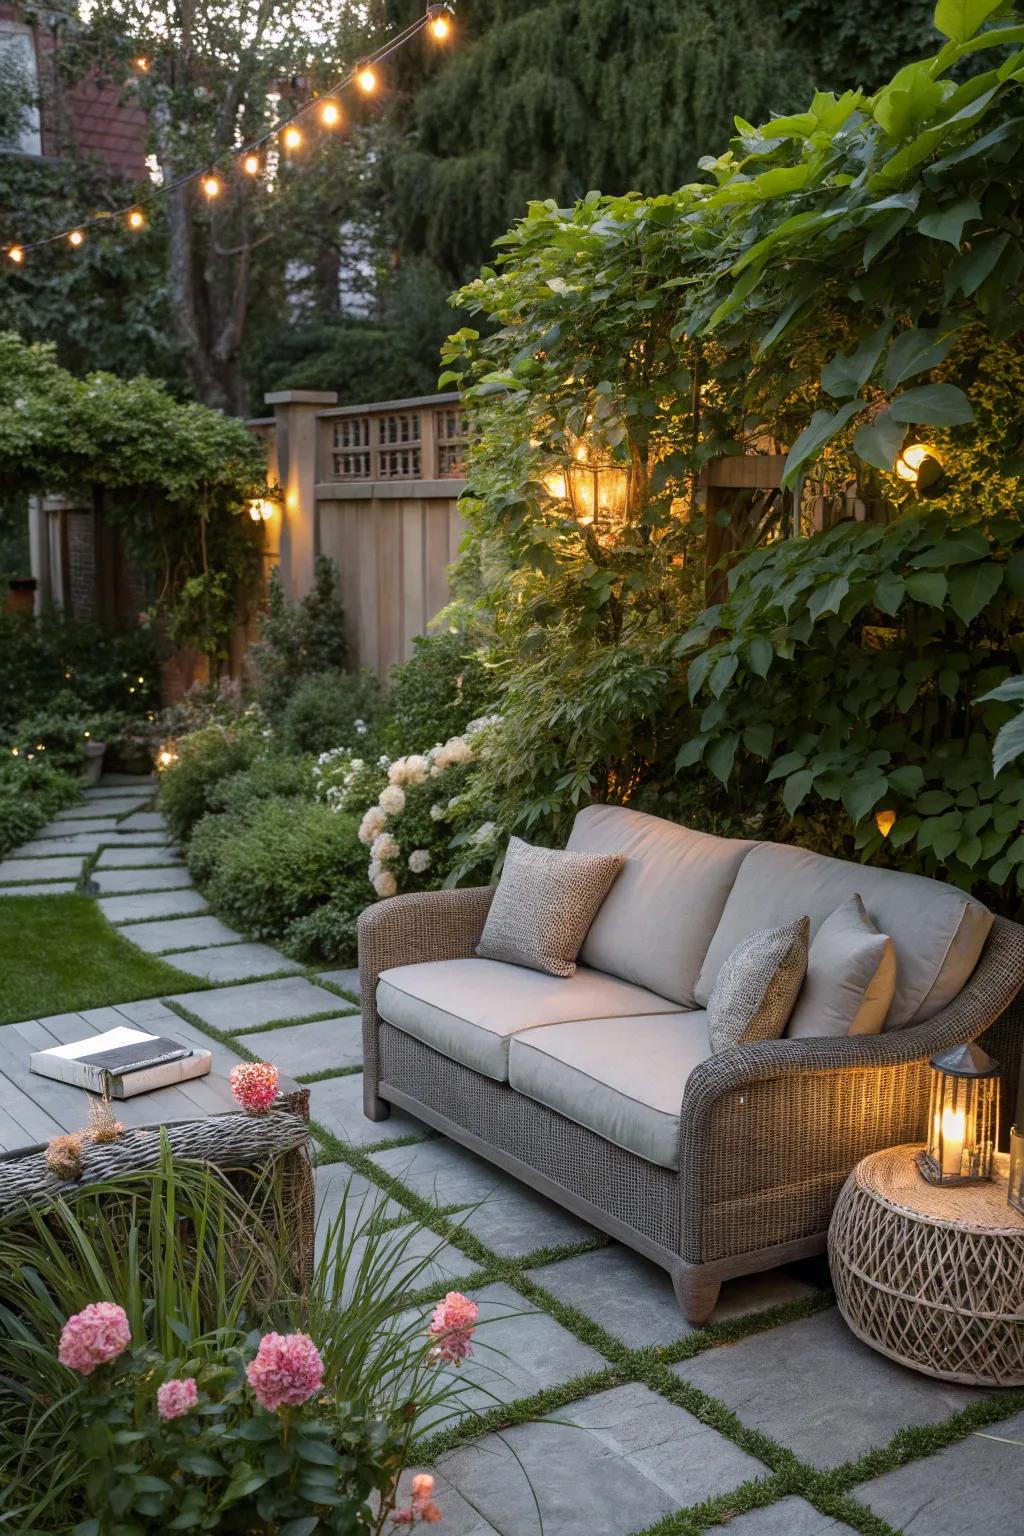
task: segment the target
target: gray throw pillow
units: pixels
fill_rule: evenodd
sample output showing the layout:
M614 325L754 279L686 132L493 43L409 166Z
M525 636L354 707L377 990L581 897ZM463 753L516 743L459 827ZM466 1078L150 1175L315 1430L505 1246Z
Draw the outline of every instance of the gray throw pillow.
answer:
M517 837L510 838L502 873L476 952L478 956L525 966L555 976L567 977L575 974L576 958L590 926L624 862L623 855L600 856L534 847Z
M707 1028L712 1049L716 1054L739 1045L780 1038L787 1026L805 975L808 961L809 919L805 916L786 926L756 932L741 941L732 951L720 969L707 1003Z
M790 1038L831 1037L880 1033L895 993L898 966L892 939L880 932L866 910L859 894L855 894L829 915L822 924L811 943L806 980L786 1032Z

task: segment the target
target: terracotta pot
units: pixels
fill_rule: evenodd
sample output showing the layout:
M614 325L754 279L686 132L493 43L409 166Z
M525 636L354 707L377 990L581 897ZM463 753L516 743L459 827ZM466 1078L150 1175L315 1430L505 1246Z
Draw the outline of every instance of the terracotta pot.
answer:
M5 612L9 614L20 613L31 615L34 611L35 595L38 585L36 578L14 578L8 582L9 589L5 602Z

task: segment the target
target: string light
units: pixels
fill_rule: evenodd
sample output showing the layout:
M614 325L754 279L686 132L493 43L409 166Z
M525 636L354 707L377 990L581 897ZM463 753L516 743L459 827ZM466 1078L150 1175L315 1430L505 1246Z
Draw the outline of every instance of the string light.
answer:
M436 42L446 41L452 30L450 5L433 3L427 6L425 14L392 37L361 64L350 70L330 87L330 95L324 99L308 101L293 112L290 118L237 150L242 168L247 175L256 176L263 170L262 146L277 133L286 149L298 149L303 142L303 134L295 124L297 118L314 111L321 126L329 129L338 127L344 120L342 109L333 96L352 83L363 95L370 96L379 89L380 81L376 66L408 43L420 30L427 29ZM111 220L124 219L130 229L138 231L146 227L147 217L141 208L128 205L97 216L81 227L55 231L25 244L13 244L3 248L3 253L13 265L22 266L28 252L62 240L77 250L85 243L87 231L95 225L109 225ZM206 200L212 201L223 193L224 183L217 171L197 169L166 182L152 192L154 198L197 181ZM138 55L131 60L132 69L139 74L149 74L153 62L148 56Z

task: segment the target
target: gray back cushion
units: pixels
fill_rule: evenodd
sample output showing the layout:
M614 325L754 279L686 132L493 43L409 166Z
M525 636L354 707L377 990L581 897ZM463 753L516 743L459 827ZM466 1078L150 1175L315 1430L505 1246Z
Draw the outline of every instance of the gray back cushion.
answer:
M694 989L706 953L742 861L754 843L711 836L625 807L594 805L578 813L567 847L574 852L594 854L622 853L626 862L592 923L579 955L580 962L634 983L690 1009L695 1006ZM751 927L766 927L765 920Z
M786 845L761 842L745 856L706 955L695 990L696 1001L705 1006L721 966L738 943L759 928L792 922L805 913L810 917L812 938L825 920L847 899L859 892L866 911L879 931L891 937L896 955L896 988L884 1027L890 1029L926 1021L939 1013L962 989L973 972L993 921L987 908L951 885L910 874L850 863Z

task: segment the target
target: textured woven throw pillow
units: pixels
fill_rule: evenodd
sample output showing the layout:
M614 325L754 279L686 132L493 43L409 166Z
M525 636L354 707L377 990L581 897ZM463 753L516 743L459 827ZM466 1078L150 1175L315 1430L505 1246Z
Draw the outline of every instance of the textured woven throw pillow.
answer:
M809 919L805 916L787 926L755 932L736 945L722 966L709 997L707 1007L708 1034L713 1051L717 1053L740 1045L781 1037L793 1011L807 969L809 940Z
M476 952L478 956L525 966L555 976L567 977L575 974L576 958L588 930L624 861L622 855L591 855L534 847L517 837L510 838L502 873Z
M831 1037L880 1033L892 1002L897 981L897 964L893 940L880 932L866 910L860 895L855 894L829 915L818 930L810 947L806 980L786 1032L790 1038Z

